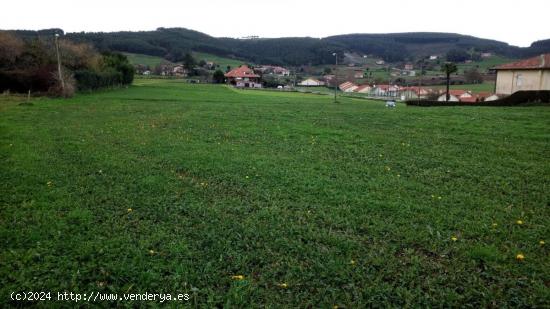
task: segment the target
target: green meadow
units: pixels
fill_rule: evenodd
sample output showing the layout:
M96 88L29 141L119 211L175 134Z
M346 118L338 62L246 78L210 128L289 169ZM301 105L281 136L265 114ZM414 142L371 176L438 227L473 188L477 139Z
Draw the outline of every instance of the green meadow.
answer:
M27 105L24 97L0 96L0 304L22 306L8 298L12 291L131 293L188 293L192 299L182 304L191 307L299 307L322 308L403 307L545 307L549 303L550 266L548 238L550 234L550 109L546 107L466 107L422 108L399 105L395 109L385 108L383 102L341 97L336 105L331 96L267 91L244 91L216 85L193 85L176 81L140 80L129 88L78 95L70 99L35 98ZM32 303L39 306L75 306L75 302ZM119 306L136 307L147 303L120 301ZM113 306L117 303L78 303L82 306Z
M156 66L161 64L162 63L171 63L171 62L161 57L140 54L128 53L124 53L124 55L128 58L129 62L135 65L139 64L140 65L144 65L148 66L152 69Z

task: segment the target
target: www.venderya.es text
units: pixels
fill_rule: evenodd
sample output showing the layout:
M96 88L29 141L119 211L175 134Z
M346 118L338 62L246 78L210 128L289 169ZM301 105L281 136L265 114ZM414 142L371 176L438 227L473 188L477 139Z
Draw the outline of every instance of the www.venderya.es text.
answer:
M86 293L62 292L13 292L9 295L12 301L32 302L51 301L91 302L103 302L107 301L114 302L137 301L146 301L163 303L166 302L184 302L190 300L190 295L186 293L152 293L148 292L140 293L108 293L91 291Z

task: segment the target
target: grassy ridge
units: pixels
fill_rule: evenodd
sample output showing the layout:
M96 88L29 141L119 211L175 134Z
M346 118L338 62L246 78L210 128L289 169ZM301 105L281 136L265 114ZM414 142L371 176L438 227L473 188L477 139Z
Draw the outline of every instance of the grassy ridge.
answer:
M333 104L331 97L302 94L234 90L224 86L190 85L174 81L141 80L128 89L78 96L70 100L36 99L33 106L19 106L16 97L0 97L0 207L0 293L4 303L9 292L19 290L146 292L192 293L192 304L204 306L260 306L311 307L388 305L401 306L541 306L548 302L549 250L540 244L549 234L550 125L548 108L407 108L385 109L381 103L341 98L341 104ZM514 259L519 252L525 255L523 263ZM231 278L236 275L244 276L243 281Z

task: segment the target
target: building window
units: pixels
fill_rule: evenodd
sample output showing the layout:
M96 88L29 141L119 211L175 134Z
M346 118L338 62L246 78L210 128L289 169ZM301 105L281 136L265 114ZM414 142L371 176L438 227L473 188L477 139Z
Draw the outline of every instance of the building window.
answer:
M521 87L523 83L523 78L522 74L518 74L516 77L516 85L517 87Z

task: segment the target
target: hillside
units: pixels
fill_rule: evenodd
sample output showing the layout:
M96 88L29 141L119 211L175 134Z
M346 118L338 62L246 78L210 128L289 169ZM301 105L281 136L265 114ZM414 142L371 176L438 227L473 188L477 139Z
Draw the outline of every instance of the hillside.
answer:
M96 33L67 33L66 37L74 41L91 43L101 51L117 51L161 57L177 62L183 53L191 51L198 53L205 53L230 59L242 59L246 61L263 64L298 65L309 65L330 64L334 61L333 52L343 53L348 52L371 55L382 58L388 62L411 61L434 54L443 56L450 51L457 51L472 53L490 52L503 57L512 58L528 57L539 53L550 52L550 40L537 41L527 48L516 47L503 42L459 34L426 32L422 33L364 34L351 34L327 37L322 39L306 37L261 39L248 40L229 38L216 38L200 32L182 28L159 28L153 31ZM51 35L55 32L63 32L60 28L38 31L16 31L19 35L29 38L40 36Z

